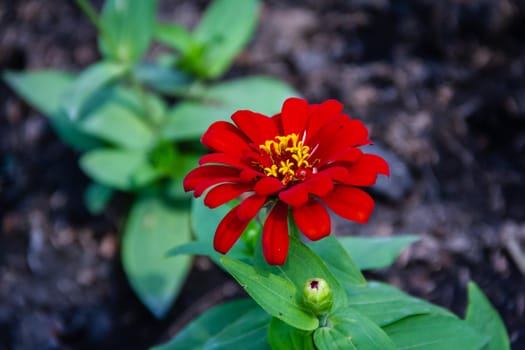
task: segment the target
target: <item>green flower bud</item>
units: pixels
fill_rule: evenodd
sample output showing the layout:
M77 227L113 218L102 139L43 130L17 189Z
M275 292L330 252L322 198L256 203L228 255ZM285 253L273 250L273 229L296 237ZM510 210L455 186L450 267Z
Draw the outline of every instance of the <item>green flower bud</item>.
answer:
M312 311L317 315L319 315L330 311L333 305L333 296L331 288L325 280L321 278L311 278L306 281L303 292L304 304Z

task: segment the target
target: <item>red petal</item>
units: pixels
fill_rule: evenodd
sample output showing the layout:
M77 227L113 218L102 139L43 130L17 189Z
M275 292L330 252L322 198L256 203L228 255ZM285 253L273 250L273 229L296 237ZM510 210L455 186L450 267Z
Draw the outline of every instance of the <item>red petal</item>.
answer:
M307 203L309 199L309 195L307 190L305 186L297 185L283 191L279 192L279 199L291 206L301 206Z
M307 140L315 135L324 124L328 121L341 114L343 109L343 105L339 102L335 100L328 100L320 104L312 106L312 113L309 119L307 127Z
M337 178L338 182L348 185L364 187L374 185L377 179L377 174L376 170L372 167L365 163L362 164L358 163L349 168L347 174L344 176Z
M309 107L308 103L304 99L296 98L288 98L284 103L282 107L282 117L283 131L284 135L288 135L292 133L297 134L301 136L305 129L309 112Z
M307 192L319 196L324 196L333 190L334 185L332 179L332 173L337 172L338 168L330 169L321 171L303 182L297 186L305 186Z
M204 200L204 204L210 208L215 208L232 200L238 197L243 193L251 190L252 185L240 184L223 184L215 187L210 190L206 196Z
M353 163L357 162L361 157L363 153L360 149L352 147L347 147L334 154L329 154L324 157L320 162L319 167L323 167L324 165L336 162Z
M292 212L294 220L301 232L311 240L317 240L325 237L330 234L330 217L323 205L316 200L310 200L306 205L299 207L293 208Z
M284 188L284 185L277 178L269 177L264 177L256 183L254 189L257 194L262 195L270 195L275 193L279 191Z
M248 197L243 200L239 206L238 214L239 220L251 220L259 211L263 207L266 202L267 198L266 196L253 195Z
M356 163L347 168L347 174L337 180L345 184L357 186L371 186L375 184L379 173L388 173L388 166L383 159L374 155L364 154L363 155L360 160Z
M283 191L279 192L279 198L290 206L294 207L303 206L308 202L310 198L309 194L313 194L317 196L325 196L333 190L332 173L338 170L337 168L332 169L328 169L312 176L303 182L295 185Z
M231 123L224 121L218 121L213 123L203 135L201 140L202 144L211 150L218 152L241 156L246 152L252 151L248 145L249 141L244 134Z
M368 136L368 131L362 122L358 120L351 120L341 114L342 118L337 117L337 120L333 120L322 128L312 142L319 145L313 156L320 159L323 164L325 159L331 159L340 152L347 148L365 145L370 143Z
M239 177L240 170L232 167L215 165L210 165L208 166L201 166L192 170L191 172L187 174L183 181L183 185L186 192L187 191L194 190L196 186L205 181L223 178Z
M352 146L361 146L365 145L370 144L370 140L368 138L368 130L361 120L354 119L350 119L346 122L342 132L343 135L347 135L347 142Z
M246 167L246 165L242 162L240 158L230 154L218 153L211 153L205 155L201 157L199 161L199 165L213 164L217 164L217 165L221 164L228 165L234 167Z
M333 185L334 181L338 181L339 178L343 178L347 175L348 171L346 167L342 165L338 165L336 164L334 165L330 165L330 166L326 168L321 170L317 175L318 176L323 176L327 178L331 179ZM333 191L333 186L332 189Z
M261 145L267 140L271 140L278 134L278 130L273 120L265 115L246 110L241 110L233 114L231 118L243 133L257 145Z
M219 224L216 231L214 238L214 249L221 253L226 254L230 250L233 245L238 239L246 228L250 220L243 221L239 220L237 214L239 206L237 206L230 211L223 219Z
M367 223L374 206L374 200L365 192L358 188L340 185L335 187L335 190L321 200L333 211L338 215L344 218L360 223Z
M238 183L239 180L238 177L232 177L230 178L215 178L204 181L200 183L195 187L194 192L194 197L197 198L201 196L207 189L215 185L223 183Z
M329 119L342 113L344 107L342 103L336 100L332 99L328 100L327 100L320 104L320 113L324 114L325 119Z
M286 204L278 201L274 207L273 207L264 224L262 236L262 242L263 254L268 264L275 265L282 265L285 263L289 247L288 226L288 208Z
M365 154L367 162L371 163L379 174L383 174L384 175L389 176L390 174L389 166L385 159L382 158L376 155L370 154Z
M271 117L272 120L276 126L278 130L278 134L281 135L285 134L284 133L283 131L282 118L282 114L280 113L277 114Z
M262 173L255 170L249 168L245 168L240 172L240 176L241 181L246 182L250 182L255 181L258 177L262 177L266 176Z
M339 115L324 122L315 132L309 129L309 137L307 134L308 144L316 148L312 155L314 158L318 158L322 160L325 155L335 154L332 149L332 144L337 144L345 141L336 138L343 127L344 123L348 120L348 117L344 115ZM329 150L325 150L327 147Z

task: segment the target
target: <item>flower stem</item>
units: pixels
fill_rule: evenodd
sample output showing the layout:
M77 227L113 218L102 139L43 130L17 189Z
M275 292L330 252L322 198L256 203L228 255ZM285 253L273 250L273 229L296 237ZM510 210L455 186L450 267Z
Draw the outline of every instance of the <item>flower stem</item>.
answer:
M82 11L99 32L101 32L102 31L98 15L92 5L88 1L84 0L75 0L75 1L77 5Z
M294 237L300 240L300 231L292 216L291 212L290 212L288 217L289 235Z
M128 74L128 79L136 93L139 97L141 104L143 108L143 113L142 117L149 127L150 126L153 131L157 131L157 126L151 117L151 110L147 95L143 85L136 76L131 69Z
M319 319L319 327L324 327L328 326L328 313L324 313L320 315L318 319Z

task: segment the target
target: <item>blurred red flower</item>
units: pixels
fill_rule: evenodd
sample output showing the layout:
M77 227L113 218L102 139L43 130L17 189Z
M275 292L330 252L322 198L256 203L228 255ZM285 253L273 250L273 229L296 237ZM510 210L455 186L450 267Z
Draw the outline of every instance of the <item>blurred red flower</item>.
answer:
M270 209L263 226L262 239L263 253L268 264L285 264L289 244L288 227L289 212L300 231L311 240L318 240L330 234L330 217L326 207L341 217L361 223L367 223L375 202L367 193L358 187L372 186L379 174L389 175L389 168L385 160L375 155L363 153L358 147L371 144L366 128L361 121L353 119L342 113L343 105L332 99L319 104L308 104L304 99L290 98L283 103L282 112L272 117L246 110L235 112L231 118L235 124L223 120L213 123L202 137L202 143L213 152L200 158L200 166L189 173L184 180L185 191L194 191L194 196L199 197L209 188L203 203L213 209L242 195L241 203L230 211L219 224L214 239L214 249L224 254L233 246L249 223L266 204Z

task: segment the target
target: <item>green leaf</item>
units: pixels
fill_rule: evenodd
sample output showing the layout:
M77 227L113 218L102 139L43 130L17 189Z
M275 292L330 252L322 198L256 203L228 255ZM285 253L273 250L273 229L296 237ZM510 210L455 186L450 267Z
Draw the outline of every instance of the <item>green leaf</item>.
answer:
M383 328L396 345L398 350L459 350L480 350L487 342L487 337L478 333L465 322L455 317L433 314L423 315L412 316L391 324Z
M194 31L194 37L196 41L203 44L205 49L204 54L199 65L201 71L199 72L207 78L216 78L227 70L237 55L247 43L250 39L256 26L259 8L259 1L255 0L214 0L206 10L203 17Z
M3 77L7 84L36 109L40 111L48 117L51 124L59 136L65 143L78 150L87 150L95 147L99 145L98 141L82 132L78 128L66 115L61 108L61 104L62 98L70 86L73 80L73 76L62 71L56 70L45 70L22 73L5 72Z
M150 160L153 165L159 173L165 176L175 176L176 169L181 156L177 150L174 144L168 141L162 140L156 144L154 148L150 152Z
M154 347L150 350L203 350L206 342L214 337L243 317L247 313L259 307L251 300L247 299L233 301L214 307L198 317L190 323L178 334L171 340L165 344Z
M147 150L153 145L156 140L156 136L151 125L144 120L151 115L146 115L140 106L135 106L139 98L132 93L123 89L101 90L102 96L92 96L95 98L89 103L90 107L77 122L82 131L114 145L129 149Z
M262 245L256 246L256 253L254 257L255 267L264 271L268 271L281 276L295 284L298 291L296 296L297 302L301 303L303 298L303 289L307 280L311 278L324 278L332 290L334 301L334 309L341 307L346 306L347 302L346 292L339 282L319 256L295 237L290 236L290 244L287 259L284 265L280 266L268 265L262 255Z
M384 268L390 266L400 254L402 250L420 238L414 235L399 235L401 236L383 237L342 237L338 238L340 243L347 251L357 265L361 270L376 269Z
M154 37L162 43L168 46L177 50L183 54L189 51L193 46L197 45L197 44L191 33L184 27L180 25L172 23L158 23L155 28Z
M123 65L110 62L102 61L92 65L81 73L74 81L62 97L63 106L69 118L74 121L78 119L82 113L86 103L95 93L123 75L126 71L127 67Z
M510 349L510 342L504 324L498 314L478 286L474 282L470 282L468 286L468 299L469 301L465 319L467 323L481 334L488 336L490 339L488 345L483 349L488 350L505 350Z
M197 241L193 241L185 244L174 247L170 249L166 252L166 256L172 257L174 256L186 254L193 255L199 255L211 257L215 261L220 261L221 254L217 253L213 248L210 242Z
M223 266L239 283L254 300L267 312L273 316L278 318L290 325L301 330L312 330L318 327L318 319L312 314L305 310L303 306L296 301L296 288L290 281L271 273L262 274L249 265L240 261L224 256L220 259Z
M366 287L351 288L347 289L348 295L348 305L373 321L377 324L382 327L409 316L432 313L453 316L449 311L417 298L409 296L393 286L376 282L369 282Z
M191 82L191 78L186 74L172 68L164 67L160 65L152 64L142 64L134 67L134 73L139 80L159 92L167 94L175 93L186 87Z
M135 102L139 104L138 108L146 119L148 119L154 124L156 128L162 127L167 115L167 104L165 100L160 96L154 93L146 94L145 97L141 97L134 93L133 95L136 99ZM158 134L158 130L156 130L156 134Z
M208 340L202 349L209 350L224 350L237 349L256 350L269 349L267 339L268 325L271 318L266 312L259 308L255 308L239 318L234 322L230 324L222 331Z
M61 98L67 90L74 78L72 75L60 70L43 70L39 71L33 71L22 73L18 73L10 71L4 72L3 77L7 84L36 109L47 115L52 115L57 113L60 109Z
M98 214L102 213L105 209L107 205L113 194L113 190L107 186L96 183L91 183L86 189L84 195L84 201L86 206L88 210L91 214Z
M268 341L272 350L316 350L313 341L313 336L311 331L303 331L290 326L277 318L272 318L268 332Z
M345 287L366 285L366 281L361 272L357 266L335 236L329 236L317 241L309 242L308 246L321 258L341 284Z
M347 350L351 349L362 350L380 350L397 349L392 341L381 328L367 318L351 308L347 307L336 311L328 316L327 326L318 328L314 333L314 341L319 350Z
M101 146L102 142L88 134L83 132L76 123L69 119L65 111L62 110L56 114L48 116L52 126L55 131L63 142L74 149L81 151L87 151Z
M99 150L90 151L83 155L80 160L80 164L84 172L101 184L121 190L134 190L144 186L152 182L157 179L158 175L154 168L149 164L147 154L141 152L128 150L106 149L97 149Z
M161 318L165 315L181 288L188 272L190 265L190 256L180 256L168 259L165 258L166 247L187 243L191 238L189 224L189 210L168 205L159 198L151 196L139 198L134 204L131 210L122 239L122 262L128 281L139 298L157 318Z
M174 140L187 140L198 139L206 131L210 124L218 120L228 120L235 111L243 109L248 109L270 116L279 112L283 102L286 98L299 95L293 89L281 81L267 77L260 76L233 80L215 85L205 89L202 94L202 102L188 101L177 104L168 114L164 135L168 138Z
M153 35L157 6L157 0L138 1L130 0L106 0L102 12L100 20L101 30L99 34L99 44L102 54L108 58L122 62L134 62L140 60L148 48Z

